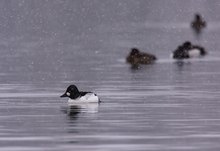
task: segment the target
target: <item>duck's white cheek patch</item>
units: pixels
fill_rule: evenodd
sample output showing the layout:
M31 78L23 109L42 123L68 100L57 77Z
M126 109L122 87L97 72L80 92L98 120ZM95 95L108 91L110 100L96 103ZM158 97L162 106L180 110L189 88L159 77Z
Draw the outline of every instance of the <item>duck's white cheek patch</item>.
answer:
M68 96L70 96L70 93L68 92L65 94Z

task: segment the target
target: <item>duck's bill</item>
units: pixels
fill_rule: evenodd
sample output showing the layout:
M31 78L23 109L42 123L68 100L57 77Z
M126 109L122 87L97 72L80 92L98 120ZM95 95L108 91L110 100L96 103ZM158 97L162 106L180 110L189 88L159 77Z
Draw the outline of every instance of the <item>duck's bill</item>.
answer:
M68 97L68 96L65 92L64 94L59 97Z

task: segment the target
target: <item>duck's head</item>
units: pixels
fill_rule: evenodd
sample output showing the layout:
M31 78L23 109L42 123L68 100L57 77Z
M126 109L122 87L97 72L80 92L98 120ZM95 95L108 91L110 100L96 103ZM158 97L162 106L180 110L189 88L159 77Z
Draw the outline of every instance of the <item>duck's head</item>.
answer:
M64 97L75 98L75 96L79 94L79 92L78 88L74 85L70 85L67 89L65 93L59 97Z
M200 14L196 13L195 16L196 21L197 20L201 20L201 18Z
M141 52L136 48L132 48L131 51L130 55L133 55L131 56L139 54Z
M190 49L192 45L191 42L187 41L185 43L184 41L183 48L186 49Z

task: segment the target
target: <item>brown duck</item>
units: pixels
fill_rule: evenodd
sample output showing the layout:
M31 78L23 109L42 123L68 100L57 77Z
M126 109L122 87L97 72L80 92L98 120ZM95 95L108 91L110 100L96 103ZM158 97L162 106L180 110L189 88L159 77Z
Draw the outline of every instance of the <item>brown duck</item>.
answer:
M200 15L201 14L195 14L195 17L193 22L192 20L191 27L193 28L195 32L199 34L200 33L202 29L206 27L206 23L202 18Z
M130 54L127 56L126 61L131 64L133 65L146 64L150 64L154 62L157 58L153 55L148 53L142 52L141 52L136 48L132 48Z

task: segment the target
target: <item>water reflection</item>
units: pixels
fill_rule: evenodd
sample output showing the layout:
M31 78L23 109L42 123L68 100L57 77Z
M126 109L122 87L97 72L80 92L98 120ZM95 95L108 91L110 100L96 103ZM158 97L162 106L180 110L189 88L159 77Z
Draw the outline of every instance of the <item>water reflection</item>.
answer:
M142 68L140 65L130 65L130 69L133 71L138 70Z
M67 106L69 107L65 107L61 108L61 111L69 117L69 119L74 120L76 120L78 118L78 114L81 112L81 108L77 106Z
M99 103L88 103L82 104L73 103L69 104L67 107L63 107L61 110L62 112L68 116L70 120L76 120L78 117L80 113L97 113L98 111Z
M181 69L186 65L190 65L192 63L190 61L182 60L177 60L173 63L177 65L177 68L178 66L180 70Z
M151 67L152 69L155 63L151 64L145 65L139 65L141 64L137 65L130 65L130 72L133 73L140 72L151 69Z

